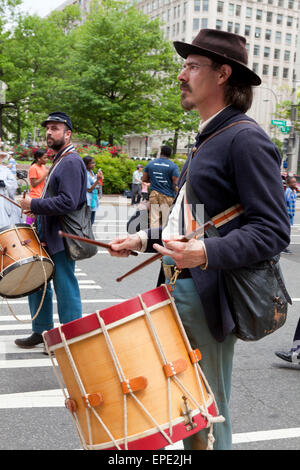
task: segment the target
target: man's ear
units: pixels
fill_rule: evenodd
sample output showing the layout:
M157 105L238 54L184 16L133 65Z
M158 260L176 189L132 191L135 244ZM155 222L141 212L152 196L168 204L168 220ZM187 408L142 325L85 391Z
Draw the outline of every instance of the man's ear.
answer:
M232 73L232 68L230 65L226 64L222 64L218 70L219 74L218 76L219 84L225 83L226 80L228 80Z

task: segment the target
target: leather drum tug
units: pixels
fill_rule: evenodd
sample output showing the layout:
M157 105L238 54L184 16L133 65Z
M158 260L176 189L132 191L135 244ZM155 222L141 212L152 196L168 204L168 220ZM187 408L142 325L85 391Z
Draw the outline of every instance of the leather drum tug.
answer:
M41 244L34 227L26 224L16 224L15 226L1 227L0 234L0 295L5 298L17 298L26 296L38 290L53 277L54 269L54 265L51 259Z
M213 437L213 423L225 421L223 417L219 416L214 397L199 364L201 357L200 351L192 349L184 329L169 289L165 284L155 289L116 305L43 333L44 341L52 362L53 368L65 398L65 404L73 419L83 448L87 450L153 450L165 447L183 439L207 427L209 428L208 448L212 449Z

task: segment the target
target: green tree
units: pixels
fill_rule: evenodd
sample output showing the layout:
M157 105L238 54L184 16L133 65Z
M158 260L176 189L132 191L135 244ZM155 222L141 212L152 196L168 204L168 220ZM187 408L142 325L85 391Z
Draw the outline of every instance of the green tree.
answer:
M85 23L74 31L74 48L71 57L69 70L73 72L65 92L69 99L69 108L78 131L93 136L98 145L103 139L113 144L114 139L120 139L126 132L143 132L148 125L153 121L154 108L162 105L153 100L153 96L157 94L163 85L164 81L163 74L168 73L172 59L172 49L169 42L165 40L157 20L153 21L133 6L123 3L108 0L96 5Z
M68 25L78 17L78 9L67 10L67 12L58 12L54 15L47 18L41 18L37 16L20 15L17 20L12 32L4 41L2 47L2 55L0 59L0 66L2 73L2 78L8 87L6 94L6 104L3 110L3 123L6 127L6 131L15 135L15 139L18 144L23 134L23 138L27 131L39 124L41 116L62 105L63 88L65 72L65 63L67 62L71 45L71 37L68 33Z

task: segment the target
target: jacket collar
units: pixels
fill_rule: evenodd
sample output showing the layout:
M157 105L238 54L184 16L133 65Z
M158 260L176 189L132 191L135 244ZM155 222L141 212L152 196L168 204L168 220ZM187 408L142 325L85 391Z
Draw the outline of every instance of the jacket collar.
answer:
M211 120L203 130L201 134L201 140L203 140L210 134L216 131L220 128L225 126L231 122L240 120L242 116L244 120L245 119L253 120L247 116L240 111L231 106L228 106L215 116L215 118Z

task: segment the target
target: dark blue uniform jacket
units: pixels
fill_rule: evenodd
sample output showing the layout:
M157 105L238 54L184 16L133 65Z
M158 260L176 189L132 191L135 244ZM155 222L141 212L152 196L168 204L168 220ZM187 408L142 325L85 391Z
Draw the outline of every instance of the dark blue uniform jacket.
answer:
M257 125L239 124L214 137L201 148L192 161L190 169L190 182L197 197L205 206L207 212L211 218L238 203L242 205L244 213L218 229L221 237L204 238L208 259L208 268L204 271L199 267L190 270L198 292L201 298L209 327L213 335L218 341L222 341L235 328L227 299L222 274L223 270L247 266L267 259L281 252L289 243L290 229L284 197L283 185L280 173L281 156L277 148L262 129ZM231 107L227 107L208 124L200 136L199 144L217 130L233 122L248 119L253 120ZM147 251L153 251L152 245L157 242L161 243L161 230L157 233L149 231ZM186 178L181 178L180 187L184 184ZM187 162L182 171L186 169Z
M42 238L47 244L47 250L50 255L57 253L64 250L63 238L59 237L58 232L61 228L59 220L59 216L66 214L81 207L86 200L87 182L85 166L80 156L75 151L62 159L54 170L50 177L50 191L47 190L46 195L44 199L33 199L31 203L31 209L33 213L41 216Z

